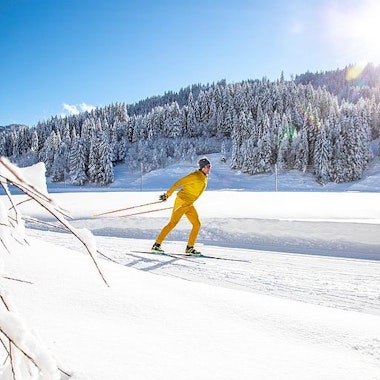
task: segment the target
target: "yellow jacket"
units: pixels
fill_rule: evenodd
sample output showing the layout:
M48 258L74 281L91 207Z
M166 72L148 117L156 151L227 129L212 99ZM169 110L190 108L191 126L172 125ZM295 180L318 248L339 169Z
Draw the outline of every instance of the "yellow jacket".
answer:
M208 178L206 174L199 170L193 172L175 182L170 188L167 192L167 196L169 196L179 187L183 188L178 192L177 196L183 200L187 202L193 203L203 192L206 188Z

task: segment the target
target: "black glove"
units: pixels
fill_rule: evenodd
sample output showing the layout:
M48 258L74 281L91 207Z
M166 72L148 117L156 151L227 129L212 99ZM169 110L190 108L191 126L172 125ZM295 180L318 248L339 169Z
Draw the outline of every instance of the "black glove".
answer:
M166 193L165 193L161 195L160 194L159 199L162 201L166 201L168 197Z

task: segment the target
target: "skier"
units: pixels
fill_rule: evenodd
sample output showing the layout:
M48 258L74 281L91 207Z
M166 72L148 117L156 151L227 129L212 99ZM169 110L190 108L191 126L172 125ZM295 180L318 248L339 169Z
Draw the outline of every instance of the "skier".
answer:
M189 174L175 182L168 191L160 196L161 200L166 201L178 187L182 187L178 193L175 201L173 211L169 222L161 231L152 247L151 251L154 253L164 253L164 251L161 247L161 244L169 233L175 227L184 214L186 216L192 225L192 229L189 235L187 247L185 251L186 255L200 255L202 254L193 247L201 226L197 212L193 204L203 192L207 185L208 175L211 169L211 163L206 157L199 159L198 163L199 169Z

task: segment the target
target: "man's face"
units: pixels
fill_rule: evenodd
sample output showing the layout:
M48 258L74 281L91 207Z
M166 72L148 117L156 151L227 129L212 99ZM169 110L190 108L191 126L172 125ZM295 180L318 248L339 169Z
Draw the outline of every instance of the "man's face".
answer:
M205 165L202 169L202 170L205 174L209 174L211 170L211 164L207 164L209 165Z

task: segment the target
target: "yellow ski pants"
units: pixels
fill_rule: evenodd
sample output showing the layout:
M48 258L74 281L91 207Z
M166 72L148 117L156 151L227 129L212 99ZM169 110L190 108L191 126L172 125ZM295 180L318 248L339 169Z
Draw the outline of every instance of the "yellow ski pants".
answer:
M166 237L175 227L183 216L185 214L192 225L192 229L189 235L188 242L188 246L194 246L197 237L201 226L197 211L196 210L192 203L190 204L177 196L175 202L171 218L167 225L162 229L157 238L156 241L160 245Z

